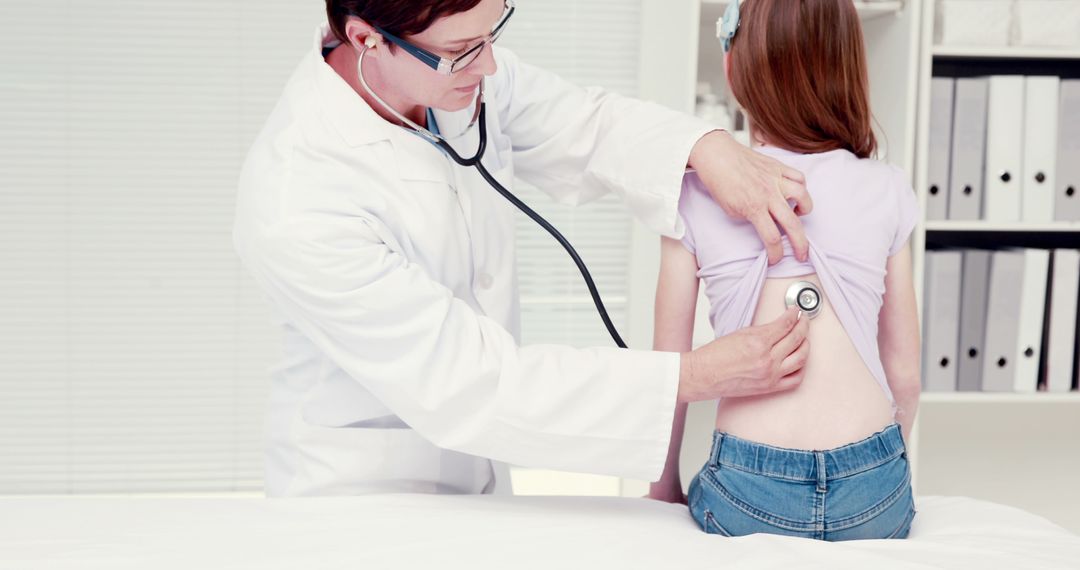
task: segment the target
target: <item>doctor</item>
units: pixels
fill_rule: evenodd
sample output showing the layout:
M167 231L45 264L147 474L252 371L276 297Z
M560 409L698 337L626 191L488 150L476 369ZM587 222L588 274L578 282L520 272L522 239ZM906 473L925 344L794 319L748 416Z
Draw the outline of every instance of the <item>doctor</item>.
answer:
M267 421L266 490L271 497L389 492L487 493L507 484L502 462L653 480L662 472L676 403L789 389L799 383L806 356L806 322L789 313L770 325L741 331L686 354L617 349L519 345L514 243L515 210L473 170L458 166L433 145L401 126L399 115L443 135L466 157L477 145L477 127L469 128L482 80L486 90L488 143L484 164L504 186L521 177L565 203L583 203L608 192L618 192L638 218L662 234L677 236L683 231L676 212L684 168L695 167L727 210L754 223L775 261L781 254L780 227L786 232L798 256L806 258L806 242L798 217L812 208L801 174L737 144L728 134L660 106L574 86L491 45L514 10L512 0L326 0L330 26L321 28L249 153L241 175L234 238L238 253L269 299L283 334L285 358L273 375ZM415 46L453 63L453 73L442 73L415 55ZM363 78L388 109L361 86L357 68L361 53Z

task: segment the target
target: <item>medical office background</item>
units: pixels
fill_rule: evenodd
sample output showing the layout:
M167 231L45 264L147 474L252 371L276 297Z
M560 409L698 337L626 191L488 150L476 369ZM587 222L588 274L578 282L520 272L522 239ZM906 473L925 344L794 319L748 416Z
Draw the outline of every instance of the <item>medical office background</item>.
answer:
M23 2L0 0L0 494L260 494L262 416L270 368L278 360L277 339L264 301L232 251L231 228L237 176L243 156L323 17L321 0L192 0L181 2L118 0ZM913 240L927 345L921 418L911 445L918 495L965 495L1017 505L1080 532L1080 396L1076 391L1076 284L1080 267L1080 91L1080 0L904 0L858 2L869 52L874 111L884 140L883 158L909 172L925 214ZM583 85L598 85L698 114L736 132L744 126L725 93L715 23L725 3L707 0L520 0L518 16L500 41L523 58ZM519 193L570 237L590 267L616 323L635 348L650 348L653 303L659 238L636 224L614 196L578 209L562 207L519 183ZM610 344L574 267L546 234L522 216L518 229L525 343ZM647 482L520 468L513 469L516 491L523 494L643 495ZM711 432L711 405L692 409L683 469L701 464ZM1005 367L987 359L982 382L971 383L967 347L960 346L970 336L988 345L1004 343ZM979 289L989 310L974 334L962 305ZM1015 296L994 293L995 270L1012 266ZM696 342L708 341L709 331L700 317ZM965 198L996 205L972 208Z

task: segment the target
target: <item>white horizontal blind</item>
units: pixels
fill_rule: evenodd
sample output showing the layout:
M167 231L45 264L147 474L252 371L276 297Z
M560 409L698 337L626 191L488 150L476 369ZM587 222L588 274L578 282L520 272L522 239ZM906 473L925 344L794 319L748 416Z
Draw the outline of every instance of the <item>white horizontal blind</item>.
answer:
M306 51L325 4L319 0L192 0L152 4L135 0L58 1L44 3L0 2L0 494L51 493L249 491L261 489L262 420L268 367L279 358L276 331L269 325L265 303L234 256L230 238L236 179L243 156L299 59ZM504 41L524 58L584 85L600 84L627 95L636 93L638 0L522 0ZM609 344L572 264L545 233L523 217L519 227L526 338L532 341ZM558 207L535 190L518 189L573 240L592 269L617 323L624 320L630 228L624 209L611 198L578 210Z
M258 490L261 486L261 422L268 367L274 360L276 339L264 303L233 254L230 234L238 171L244 155L290 73L308 47L324 6L317 0L186 0L182 2L147 2L140 0L0 2L0 493L72 493Z
M630 97L638 93L639 43L641 24L641 0L520 0L514 17L500 43L515 51L522 60L552 71L581 86L600 86ZM528 343L559 343L580 346L613 346L613 342L602 324L578 270L555 240L522 214L516 227L521 291L523 342ZM604 299L605 305L625 340L632 221L626 209L614 195L579 208L558 205L541 192L518 181L514 190L571 241L589 268Z

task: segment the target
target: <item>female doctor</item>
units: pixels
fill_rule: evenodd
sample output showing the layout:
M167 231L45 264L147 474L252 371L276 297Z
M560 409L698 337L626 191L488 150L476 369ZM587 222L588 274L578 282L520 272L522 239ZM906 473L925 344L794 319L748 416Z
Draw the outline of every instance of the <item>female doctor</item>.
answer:
M573 85L491 46L513 12L512 0L327 0L329 27L323 25L251 149L241 175L233 240L240 256L269 299L284 336L285 359L273 374L267 422L266 489L271 497L389 492L485 493L508 484L502 462L654 480L664 467L675 403L788 389L798 385L806 355L806 323L791 312L771 325L741 331L686 354L605 348L579 349L562 346L520 346L513 237L516 210L472 169L460 167L407 123L441 133L465 157L477 149L476 104L480 90L486 100L488 149L482 163L505 186L520 177L566 203L582 203L608 192L618 192L638 218L660 233L676 237L683 231L676 212L683 172L695 167L727 210L754 223L775 262L781 254L780 227L786 232L798 257L806 258L806 242L798 217L812 208L801 174L747 149L702 122L655 105Z

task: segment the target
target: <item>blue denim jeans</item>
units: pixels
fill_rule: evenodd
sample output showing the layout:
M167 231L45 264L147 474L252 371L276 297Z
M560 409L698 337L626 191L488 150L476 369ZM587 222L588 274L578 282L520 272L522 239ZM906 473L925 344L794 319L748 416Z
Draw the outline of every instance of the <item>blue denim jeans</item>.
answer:
M766 533L833 541L868 539L906 538L915 514L910 479L910 470L899 426L894 424L867 439L828 451L805 451L777 448L744 440L719 432L715 433L710 459L690 484L688 498L690 512L700 527L709 533L731 536Z

